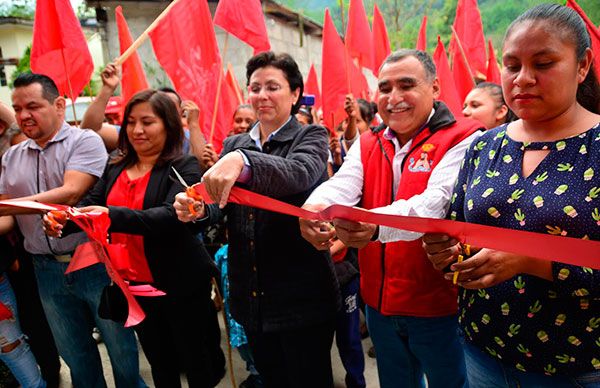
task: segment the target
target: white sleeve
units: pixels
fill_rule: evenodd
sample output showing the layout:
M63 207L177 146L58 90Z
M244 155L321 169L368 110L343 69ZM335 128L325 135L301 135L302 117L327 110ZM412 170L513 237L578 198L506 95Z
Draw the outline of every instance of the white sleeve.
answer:
M326 205L339 204L347 206L354 206L359 202L362 196L363 178L363 169L360 148L360 137L354 143L348 152L341 167L335 175L325 182L316 188L304 204L322 204Z
M387 206L371 209L372 211L385 214L437 218L444 218L448 208L453 190L465 153L472 141L480 136L481 132L477 131L453 147L446 153L432 172L425 191L406 200L398 200ZM393 228L381 226L378 240L383 243L398 241L411 241L421 237L422 233L411 232Z

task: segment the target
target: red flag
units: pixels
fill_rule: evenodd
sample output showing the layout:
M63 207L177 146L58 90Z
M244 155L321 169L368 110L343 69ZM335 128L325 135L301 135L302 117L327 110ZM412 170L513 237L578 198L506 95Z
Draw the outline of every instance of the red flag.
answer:
M311 94L315 96L315 101L314 108L317 109L321 107L321 95L318 83L318 79L314 64L311 65L304 87L304 92L307 94Z
M239 87L236 80L235 82L235 77L230 70L229 66L226 71L224 80L221 91L221 98L219 110L223 109L224 127L228 129L228 133L232 130L233 124L233 117L238 106L244 102L240 100Z
M134 52L122 65L121 93L124 103L123 108L132 96L138 92L149 88L148 83L138 53ZM115 15L119 38L120 52L122 54L131 46L133 40L126 21L123 15L121 6L117 6L115 10Z
M381 14L376 4L374 4L373 17L373 30L372 34L373 38L373 73L378 76L380 66L391 52L390 44L384 18Z
M436 49L433 55L433 59L435 64L440 85L440 95L438 99L444 102L455 116L460 117L462 116L462 106L463 100L461 100L457 92L450 69L446 53L445 48L439 36L438 37L438 41Z
M322 51L322 103L323 117L325 124L329 130L334 131L336 125L343 121L346 116L344 108L345 96L350 92L349 88L358 93L360 98L360 75L358 69L353 64L346 52L345 46L337 32L332 20L328 9L326 8L324 19Z
M592 50L594 55L594 66L596 71L596 75L600 78L600 28L596 27L575 0L567 0L566 6L571 8L577 12L584 21L591 39Z
M46 75L55 81L61 95L67 95L73 100L77 97L90 80L94 67L87 43L80 25L69 0L37 0L33 31L33 40L31 52L31 68L33 72Z
M238 105L244 104L243 93L235 76L231 63L227 63L227 69L225 77L225 80L231 92L233 92L235 96Z
M468 64L465 60L466 53L462 54L461 47L462 41L455 39L456 43L456 50L451 53L452 57L452 72L455 85L462 104L465 98L475 85L471 71Z
M371 69L373 68L372 53L372 34L362 0L350 0L348 15L348 20L345 43L350 57L358 59L359 68L365 67Z
M214 23L254 48L254 55L264 51L270 51L270 45L260 0L245 0L242 7L241 1L235 0L219 0L214 18Z
M501 79L500 68L498 63L496 59L495 52L492 43L491 38L488 42L488 51L489 49L488 58L488 63L486 75L486 81L495 83L501 85Z
M222 63L207 2L194 0L180 0L172 8L150 33L153 48L159 62L170 78L175 88L183 99L193 100L200 108L203 113L202 121L203 125L202 129L207 141L210 137L211 127L218 81L223 76ZM216 124L212 140L217 153L220 152L223 140L230 130L228 113L217 104L218 110Z
M477 0L458 0L455 20L453 26L461 43L471 69L474 76L480 76L481 78L485 75L487 68L485 40L481 18L477 4ZM449 48L450 54L454 56L458 50L456 39L452 35Z
M426 51L427 44L426 29L427 21L427 17L428 16L424 15L421 26L419 32L416 47L417 50Z

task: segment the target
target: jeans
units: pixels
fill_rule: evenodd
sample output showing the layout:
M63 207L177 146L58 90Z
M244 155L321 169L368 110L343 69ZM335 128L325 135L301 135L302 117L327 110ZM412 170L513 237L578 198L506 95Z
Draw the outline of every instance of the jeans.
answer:
M0 352L0 360L6 364L19 383L24 388L45 388L46 384L42 377L34 356L20 328L17 311L16 300L15 296L7 277L4 275L0 275L0 302L4 304L13 314L13 318L7 319L0 321L0 346L5 346L20 340L19 345L9 352Z
M366 382L364 376L365 361L361 342L360 329L360 311L358 305L359 279L358 275L348 283L340 287L343 305L337 316L335 339L342 363L346 371L345 381L347 388L362 388L366 387Z
M96 264L69 274L65 274L68 263L57 262L52 255L33 255L34 269L43 306L60 355L69 367L74 387L99 388L106 388L106 383L104 379L101 360L96 343L92 336L92 330L94 326L99 328L110 357L116 388L147 387L139 375L139 367L137 345L133 330L113 321L100 319L97 312L103 287L111 283L103 264Z
M591 372L574 378L563 376L548 376L541 373L527 372L523 372L513 367L507 366L498 360L490 356L468 342L464 342L464 348L469 384L470 388L513 388L522 387L541 388L545 387L550 388L572 388L576 387L591 388L600 388L600 371Z
M463 351L458 334L457 319L455 315L443 317L428 318L404 316L384 316L368 305L366 311L367 323L370 335L375 346L379 380L381 388L404 387L425 387L425 375L430 388L446 387L450 388L467 387L467 381Z

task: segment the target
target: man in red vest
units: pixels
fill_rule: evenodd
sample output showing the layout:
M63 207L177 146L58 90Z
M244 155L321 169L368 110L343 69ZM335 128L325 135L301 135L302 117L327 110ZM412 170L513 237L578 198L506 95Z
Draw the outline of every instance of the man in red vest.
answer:
M365 132L350 149L342 166L336 175L319 186L306 201L305 208L318 210L335 203L351 206L357 205L380 213L439 218L445 217L459 169L469 144L478 137L482 124L463 118L455 118L443 102L437 101L440 90L434 63L427 53L416 50L401 50L391 54L381 66L378 82L379 93L378 108L384 123L372 131ZM332 230L318 221L300 220L302 235L318 249L328 249L335 235L348 246L360 248L359 261L361 280L361 294L367 306L367 324L376 350L379 379L381 388L400 387L423 387L426 375L429 387L467 387L463 352L457 332L457 289L428 263L419 233L337 219Z

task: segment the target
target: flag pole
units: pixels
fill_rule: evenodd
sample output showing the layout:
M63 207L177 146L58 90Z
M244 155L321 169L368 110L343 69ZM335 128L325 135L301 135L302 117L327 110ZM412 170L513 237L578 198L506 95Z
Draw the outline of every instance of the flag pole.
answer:
M150 32L154 30L158 24L178 2L180 0L173 0L146 29L129 47L125 52L115 59L115 66L122 65L125 60L135 52L149 37Z
M451 26L451 29L453 33L455 38L462 57L465 64L469 72L470 77L472 81L473 85L475 85L475 80L471 69L465 53L462 46L461 42L453 26ZM453 65L454 67L454 62Z
M220 98L222 81L223 75L223 70L220 65L219 71L219 75L217 85L217 89L215 97L214 107L212 117L210 133L209 139L208 143L212 143L214 132L216 126L216 122ZM223 57L221 63L224 62L228 46L228 42L229 34L227 31L225 34L225 38L223 50Z
M76 99L74 95L70 80L69 73L67 69L66 61L64 53L64 49L61 48L61 52L63 63L64 68L70 95L71 102L71 106L73 111L73 115L75 123L75 126L78 126L78 120L76 114L75 105L75 101Z

